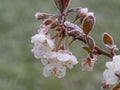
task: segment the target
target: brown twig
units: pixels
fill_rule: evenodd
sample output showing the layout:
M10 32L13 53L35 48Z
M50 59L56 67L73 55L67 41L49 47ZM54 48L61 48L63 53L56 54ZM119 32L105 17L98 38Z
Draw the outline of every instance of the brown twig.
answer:
M113 58L113 54L111 54L109 53L97 46L95 46L95 49L99 55L104 55L110 58ZM85 39L85 36L79 36L78 38L78 34L70 33L69 35L73 37L76 37L76 39L81 41L85 43L86 45L87 43Z

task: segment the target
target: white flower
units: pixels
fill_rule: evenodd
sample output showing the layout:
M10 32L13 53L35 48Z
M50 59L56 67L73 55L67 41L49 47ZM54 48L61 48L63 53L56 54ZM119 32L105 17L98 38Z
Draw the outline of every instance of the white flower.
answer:
M43 75L46 77L53 76L57 76L55 77L61 78L65 76L66 72L66 67L62 64L63 63L59 61L54 58L50 59L51 58L47 59L45 58L40 61L43 63L44 67L43 71Z
M46 65L45 64L43 71L43 75L46 77L48 77L53 75L59 78L61 78L65 76L66 72L66 67L63 66L59 63L54 64L56 63L51 63Z
M78 63L78 62L75 56L73 55L72 54L72 53L66 50L60 50L57 52L53 52L51 56L51 58L55 58L59 61L61 62L66 66L71 69L74 67L72 66Z
M55 51L50 53L47 58L42 58L41 61L44 66L43 73L44 76L47 77L51 76L55 76L59 78L60 78L64 77L66 73L66 69L67 67L71 69L74 67L72 66L78 63L78 62L75 56L73 56L71 52L66 50L58 50L60 51L56 52Z
M111 84L111 85L115 84L118 80L118 77L116 77L114 71L112 70L108 70L108 69L103 72L103 77L106 83L107 84Z
M47 57L50 52L51 52L54 47L54 43L52 39L51 41L50 37L49 39L48 36L42 33L38 33L40 34L37 34L33 36L32 37L31 42L34 43L34 47L33 47L32 51L34 54L35 58L40 59L38 58Z
M106 69L103 73L103 78L106 82L106 84L111 84L111 85L116 83L119 79L115 74L116 74L116 71L117 73L120 68L120 55L116 55L113 57L113 61L109 62L106 63L106 67L109 69Z

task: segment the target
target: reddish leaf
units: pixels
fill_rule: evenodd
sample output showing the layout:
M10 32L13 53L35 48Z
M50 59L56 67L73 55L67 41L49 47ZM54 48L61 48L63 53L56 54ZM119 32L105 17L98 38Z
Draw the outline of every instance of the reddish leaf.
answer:
M86 53L90 53L89 47L85 46L81 47L86 51L88 52Z
M103 40L104 44L111 45L114 43L112 36L107 33L104 33L103 36Z
M120 88L120 82L115 86L114 86L112 90L119 90Z
M85 35L88 35L92 30L94 26L95 22L95 18L93 14L94 13L88 13L87 17L86 15L82 22L83 32L84 30Z
M45 26L46 25L50 25L53 21L49 19L48 19L44 21Z
M87 43L90 49L93 50L95 47L95 42L93 38L92 37L88 37L87 39Z
M70 1L71 0L54 0L55 3L60 12L63 13L68 6L68 5Z

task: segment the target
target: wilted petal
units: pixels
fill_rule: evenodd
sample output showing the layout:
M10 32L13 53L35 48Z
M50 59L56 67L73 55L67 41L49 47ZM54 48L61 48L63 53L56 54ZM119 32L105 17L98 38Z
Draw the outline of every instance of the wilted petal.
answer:
M86 58L88 59L83 59L82 62L82 70L85 71L92 71L94 67L95 61L90 59L91 58Z

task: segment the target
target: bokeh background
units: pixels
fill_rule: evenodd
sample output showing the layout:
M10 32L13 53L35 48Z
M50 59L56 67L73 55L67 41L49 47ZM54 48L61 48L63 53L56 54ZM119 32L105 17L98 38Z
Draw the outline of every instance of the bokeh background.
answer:
M106 58L108 57L101 56L99 57L96 66L95 64L95 69L91 72L85 72L81 71L81 59L86 57L87 54L80 48L83 44L84 43L78 42L74 43L71 48L73 52L77 57L79 61L79 65L78 63L72 70L67 70L67 72L66 77L62 78L63 79L58 79L54 77L46 78L44 78L42 74L42 70L43 68L41 63L40 60L36 60L31 52L31 50L33 46L31 43L31 36L32 36L37 33L37 29L39 28L40 21L35 20L34 15L37 11L38 12L57 13L58 12L54 5L53 0L0 0L0 90L100 90L100 86L102 79L102 72L104 71L105 67L105 62L112 59ZM81 6L82 7L88 7L90 12L92 10L95 14L97 20L96 25L92 33L91 34L94 38L96 42L97 45L102 48L107 50L104 46L101 41L101 36L103 32L107 32L111 34L113 37L119 49L120 47L120 0L71 0L72 3L71 3L69 7ZM120 50L115 53L120 54Z

